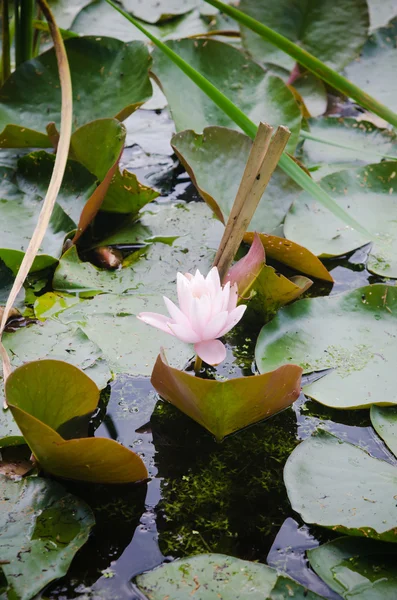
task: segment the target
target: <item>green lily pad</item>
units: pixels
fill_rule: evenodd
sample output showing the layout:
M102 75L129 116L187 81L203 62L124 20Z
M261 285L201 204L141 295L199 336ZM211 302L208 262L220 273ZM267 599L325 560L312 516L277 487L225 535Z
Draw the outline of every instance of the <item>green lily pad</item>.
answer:
M16 423L10 410L2 407L0 410L0 449L11 446L17 446L25 443L21 432Z
M122 121L151 96L151 86L148 76L151 60L145 45L139 41L126 44L113 38L76 37L65 42L72 78L74 127L77 128L90 121L106 117L115 117ZM0 147L50 147L50 143L46 131L47 124L54 121L58 129L60 124L61 94L54 50L50 49L40 56L22 64L12 73L0 91ZM91 101L94 92L95 102Z
M370 162L374 163L382 161L382 155L397 156L397 136L393 131L378 128L371 123L364 121L359 122L352 118L324 117L320 119L309 119L310 134L323 139L325 143L321 143L310 139L305 139L299 158L310 170L313 178L318 179L334 172L353 167L363 166ZM335 147L326 142L336 143Z
M234 432L273 415L288 407L299 397L302 371L300 367L293 365L286 365L273 372L258 376L239 378L223 381L203 379L182 371L170 367L163 356L159 355L154 367L151 380L153 386L161 396L208 430L220 441L226 436Z
M378 600L393 599L397 594L397 571L396 567L397 549L389 544L370 540L355 539L350 537L341 537L308 551L307 555L311 566L318 575L335 591L347 600L357 596L361 600Z
M28 195L21 192L14 184L3 179L0 185L0 219L2 228L0 258L7 267L15 274L21 264L25 250L28 245L37 222L43 198ZM35 271L43 269L55 263L61 251L65 235L74 228L74 223L57 203L56 203L46 235L31 270Z
M71 137L71 155L83 165L101 181L105 178L108 172L119 159L125 143L126 133L125 127L116 119L100 119L81 126ZM159 195L156 191L138 182L136 175L125 170L121 173L117 168L99 210L111 212L137 214L144 205L153 200Z
M391 407L372 406L370 412L370 416L372 424L379 436L384 440L386 444L397 458L397 408Z
M222 222L226 222L231 210L245 167L253 142L249 137L242 133L223 127L205 127L202 134L196 134L193 130L184 131L173 136L171 144L190 176L194 184L203 198ZM300 191L298 187L284 172L277 168L270 181L249 226L251 230L270 233L276 229L284 219L295 196Z
M88 5L91 0L51 0L51 9L57 22L58 26L64 29L68 29L72 24L74 19L85 6Z
M397 50L394 41L397 31L397 19L394 19L390 24L383 28L379 29L369 38L364 47L359 59L354 61L346 67L345 72L347 77L367 93L374 96L380 102L392 110L397 111L397 93L396 78L394 77L397 60Z
M389 216L397 213L397 162L390 161L355 169L349 169L327 176L321 180L321 185L333 198L341 206L353 217L359 219L361 224L374 234L375 240L370 251L367 267L370 272L386 277L397 278L397 221ZM369 242L364 236L347 226L341 226L341 222L304 192L293 205L285 220L284 233L287 238L306 247L315 254L322 257L339 256L351 251Z
M284 479L292 508L301 515L305 523L313 523L354 536L359 536L397 543L397 505L395 500L397 480L397 468L384 461L373 458L362 449L341 440L325 431L320 430L315 435L301 443L291 454L284 468Z
M123 0L123 5L126 11L131 13L138 18L150 23L156 23L170 18L175 16L182 15L197 7L198 3L197 0L146 0L144 3L139 0Z
M84 545L95 522L91 509L83 501L68 493L56 482L40 478L30 477L15 482L0 475L0 495L2 499L2 510L0 514L0 526L2 533L0 540L0 554L5 563L0 566L7 581L8 586L5 597L20 600L28 600L37 594L50 582L65 575L76 552Z
M255 353L257 366L262 374L272 370L287 362L300 365L306 373L328 369L333 370L316 381L304 387L305 394L327 406L346 409L366 407L372 404L387 405L397 404L396 388L397 381L393 365L395 361L395 350L391 336L396 326L397 302L397 287L378 284L350 291L336 296L304 299L282 309L272 321L263 327L258 338Z
M125 42L129 42L133 40L139 40L147 43L149 39L137 28L132 26L121 14L117 12L104 0L96 0L84 8L78 15L74 21L72 27L73 31L86 35L103 35L116 38ZM207 21L201 17L199 10L192 10L187 13L161 23L157 25L142 23L146 29L162 40L171 39L178 39L190 36L206 33L209 28Z
M57 203L73 223L68 223L69 228L67 232L75 228L79 220L81 212L90 197L96 188L97 179L81 164L73 160L68 160L61 186L57 199ZM26 155L19 159L16 174L17 187L33 200L37 197L42 199L45 197L54 167L55 155L42 151L37 151ZM33 232L33 228L30 232L30 238Z
M291 153L295 149L298 139L302 116L293 94L280 78L269 73L239 50L227 44L213 40L201 40L185 39L178 41L170 41L166 44L203 75L232 101L255 123L263 121L276 126L282 124L288 127L292 133L287 148ZM198 133L202 132L205 127L216 125L237 129L237 125L219 108L171 61L157 48L153 54L153 73L160 83L163 91L167 98L177 131L191 129ZM184 94L179 93L183 87Z
M5 388L8 405L30 448L41 468L56 476L71 479L103 483L126 483L140 481L147 478L147 471L141 457L114 441L107 438L97 438L81 437L69 439L71 430L74 435L85 434L80 425L86 425L99 401L99 390L95 383L81 370L63 361L47 360L29 362L13 371L7 380ZM68 433L67 439L59 435L59 431Z
M275 600L292 596L298 600L306 598L310 600L320 599L321 597L307 589L288 577L279 575L278 571L263 564L251 562L220 554L204 554L177 560L141 575L137 579L138 587L152 600L163 600L167 597L174 600L184 600L194 594L195 600L211 600L216 597L225 600L237 600L249 598L253 600Z
M282 0L276 3L271 0L241 0L239 8L250 16L291 40L333 68L339 70L356 57L366 40L369 22L368 8L366 0L337 0L331 3L325 0L297 3L293 0ZM295 63L294 59L246 27L241 27L243 43L255 59L261 62L270 62L291 70Z
M322 81L310 72L306 72L293 82L292 87L298 92L304 103L304 117L318 117L326 112L328 102L326 86Z

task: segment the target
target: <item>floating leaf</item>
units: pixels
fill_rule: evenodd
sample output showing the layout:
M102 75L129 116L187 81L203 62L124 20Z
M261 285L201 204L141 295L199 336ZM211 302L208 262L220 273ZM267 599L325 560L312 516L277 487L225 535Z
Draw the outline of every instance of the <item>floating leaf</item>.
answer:
M168 46L204 76L242 110L255 123L262 121L277 126L281 123L289 128L292 134L287 147L292 153L297 143L301 122L301 113L292 93L280 78L264 71L259 65L246 57L243 53L229 45L213 40L200 40L186 39L184 40L167 42ZM167 98L177 131L191 129L198 133L202 132L205 127L212 125L219 125L236 129L237 125L168 58L157 48L153 54L153 71ZM184 91L183 98L178 92L183 86Z
M22 435L20 430L17 425L10 410L5 408L0 408L0 449L11 446L16 446L24 444L24 439Z
M199 135L192 131L184 131L173 136L171 144L190 176L194 184L203 198L222 222L226 222L231 210L248 158L253 142L249 137L242 133L223 127L204 127L203 134ZM277 168L271 179L248 228L260 232L273 232L283 220L294 198L299 191L298 187L284 172Z
M326 405L335 408L361 408L372 404L387 405L397 404L396 388L397 384L396 374L392 366L395 361L395 349L391 341L390 332L394 331L397 312L397 287L377 284L353 290L336 296L305 299L279 311L278 315L260 331L255 351L256 361L260 372L265 373L274 369L287 362L300 365L306 373L328 369L333 371L303 388L306 395Z
M370 540L356 539L349 537L341 537L308 551L307 555L311 566L318 575L335 591L347 600L355 596L363 600L383 600L387 598L393 599L397 594L396 548L387 543Z
M345 70L347 78L361 88L365 92L369 94L374 94L377 100L385 105L390 109L395 111L397 108L397 88L396 84L395 71L397 59L397 50L394 41L397 31L397 19L394 19L390 24L383 28L376 31L367 41L362 51L360 58L354 61L347 66Z
M300 272L315 278L333 283L333 278L325 267L317 257L304 247L297 244L288 239L266 234L259 234L260 239L264 247L267 256ZM252 243L254 236L254 232L247 232L244 237L244 241L248 243Z
M56 482L35 477L31 477L15 482L0 475L0 495L2 499L2 509L0 513L0 528L2 532L0 539L0 555L3 562L0 567L7 581L8 586L5 597L20 600L28 600L37 594L50 582L65 575L76 552L84 545L95 522L91 509L83 501L68 493Z
M123 0L123 5L126 10L135 16L149 23L156 23L160 21L168 19L175 16L182 15L197 7L198 3L197 0L147 0L143 3L139 0Z
M350 169L327 176L321 180L321 185L351 216L359 218L363 226L374 232L376 239L370 251L367 268L371 272L387 277L397 278L397 221L389 217L397 212L397 162L391 161L355 169ZM371 241L348 226L341 226L341 222L304 192L292 206L286 218L284 231L287 238L303 245L318 256L326 257L343 255Z
M53 13L58 26L64 29L68 29L72 24L75 18L84 7L88 4L90 0L51 0L51 9Z
M358 122L352 118L324 117L320 119L309 119L308 124L310 128L309 134L319 138L323 143L306 137L299 157L305 165L309 167L312 175L316 180L328 174L348 168L362 166L371 162L375 163L381 161L383 155L397 156L397 136L393 131L386 129L379 129L369 122L365 121Z
M384 440L386 444L397 458L397 408L391 407L371 406L370 414L372 425L380 437Z
M84 8L79 14L73 23L73 30L81 34L88 35L102 35L113 37L126 42L133 40L139 40L147 43L147 37L137 29L132 27L124 17L118 13L104 0L96 0ZM159 26L145 23L145 27L161 39L177 39L206 33L210 27L204 18L202 18L198 10L193 10L185 14L174 18L161 23Z
M72 76L73 92L73 108L74 124L76 128L88 122L99 118L114 117L123 120L151 96L151 86L148 76L151 61L146 46L140 42L133 42L126 44L118 40L110 38L78 37L66 40L65 44ZM50 49L42 55L20 65L8 79L0 91L0 147L47 147L51 145L45 128L49 122L54 122L59 129L60 118L60 89L58 83L56 60L54 50ZM95 102L91 102L93 89L95 92Z
M105 179L111 169L117 164L124 146L126 134L125 126L116 119L100 119L82 126L72 135L71 144L71 155L82 164L101 181ZM102 211L137 214L145 204L155 199L160 194L150 188L139 183L135 175L125 170L121 173L117 168L100 207Z
M304 103L304 117L318 117L326 112L328 100L326 88L323 82L310 72L304 73L294 81L292 85L294 90L296 90Z
M356 57L366 40L369 21L368 9L366 0L337 0L332 3L323 0L307 4L297 3L293 0L281 0L275 4L272 0L241 0L239 7L245 13L296 43L308 52L338 71ZM261 62L270 62L291 70L295 64L292 58L263 38L249 29L241 27L243 43L255 59Z
M151 381L153 386L162 397L174 405L208 430L220 441L227 435L254 423L271 416L291 405L299 396L302 370L295 365L287 365L264 375L233 379L226 381L206 380L173 368L168 365L163 356L159 355L153 370Z
M25 364L11 373L6 382L6 397L10 409L37 461L43 469L54 475L65 478L103 483L127 483L147 479L147 472L141 457L114 441L107 438L93 438L65 439L56 431L66 429L69 422L74 421L76 427L90 417L98 404L99 390L93 381L79 369L65 362L50 360L42 360Z
M362 536L397 543L397 506L395 498L397 479L397 468L384 461L373 458L362 449L345 442L326 432L320 430L315 435L301 443L291 454L284 468L284 478L292 508L301 515L305 522L318 524L354 536Z
M138 587L152 600L162 600L169 598L175 600L184 600L193 594L196 600L205 600L216 597L225 600L234 600L248 598L255 600L275 600L292 596L297 600L305 599L314 600L322 598L286 576L279 575L278 571L263 564L251 562L220 554L204 554L177 560L141 575L137 579Z

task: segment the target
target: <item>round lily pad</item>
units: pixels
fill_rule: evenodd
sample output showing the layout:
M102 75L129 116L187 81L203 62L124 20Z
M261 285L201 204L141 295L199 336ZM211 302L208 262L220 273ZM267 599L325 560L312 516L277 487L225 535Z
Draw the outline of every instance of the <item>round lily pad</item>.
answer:
M336 408L361 408L372 404L387 405L397 404L397 375L394 368L397 352L394 342L394 332L396 328L397 302L397 287L375 284L334 296L304 299L280 310L276 317L261 329L255 350L256 362L261 373L268 372L286 363L299 364L306 373L328 370L323 377L304 387L305 394L325 405Z
M373 234L374 240L368 259L368 270L381 276L397 278L397 220L391 217L397 213L397 161L378 163L355 169L349 169L324 177L320 184L341 207ZM303 193L296 200L286 217L284 231L286 237L306 247L319 257L329 257L343 255L371 241L339 220L307 194Z
M370 413L371 421L374 428L378 434L385 442L392 452L397 458L397 407L390 407L372 406Z
M373 458L362 449L341 440L325 431L320 430L316 434L299 445L292 453L288 459L284 469L284 479L292 508L301 515L305 522L321 525L354 536L362 536L397 543L397 506L396 501L397 467L384 461Z

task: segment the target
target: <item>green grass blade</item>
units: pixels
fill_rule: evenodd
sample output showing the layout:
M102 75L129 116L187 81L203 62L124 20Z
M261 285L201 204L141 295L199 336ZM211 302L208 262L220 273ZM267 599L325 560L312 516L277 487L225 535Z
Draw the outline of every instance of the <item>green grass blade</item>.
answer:
M254 139L258 128L237 106L202 75L193 68L169 47L144 28L142 24L122 9L111 0L105 0L142 32L159 48L205 93L250 137ZM346 224L360 233L370 240L374 238L369 232L347 213L302 169L284 152L278 164L295 182Z
M293 58L300 64L333 87L347 96L352 98L364 108L376 114L397 128L397 114L366 93L360 88L315 57L282 35L239 10L218 0L204 0L209 4L217 8L237 21L250 29L277 47Z

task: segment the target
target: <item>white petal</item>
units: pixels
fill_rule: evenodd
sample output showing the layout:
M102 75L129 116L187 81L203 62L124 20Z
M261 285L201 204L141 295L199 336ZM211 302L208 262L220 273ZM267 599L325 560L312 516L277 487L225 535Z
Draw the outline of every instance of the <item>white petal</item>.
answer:
M218 340L210 340L212 341L207 341L196 343L194 347L196 354L206 363L210 365L216 365L222 362L226 357L226 349L223 343Z
M222 294L223 301L222 304L222 311L227 309L229 303L230 293L230 282L227 282L225 286L223 287Z
M177 290L179 306L182 312L188 317L189 317L191 298L191 293L189 280L181 273L177 273Z
M180 324L170 323L169 326L173 334L174 335L183 342L188 343L195 343L200 341L200 336L194 331L190 328L188 328Z
M167 309L171 317L173 322L181 324L187 327L190 327L190 322L186 315L167 297L163 296L163 299Z
M203 332L211 317L211 299L209 295L205 295L200 298L193 298L191 312L190 323L193 330L199 335L199 339L204 340Z
M226 325L228 319L229 313L226 311L224 311L219 313L212 317L203 330L203 340L211 340L220 337L219 333L221 332Z
M234 310L229 313L228 319L224 328L219 334L219 337L221 337L231 330L241 319L246 309L246 305L241 305L237 307Z
M170 329L168 325L172 322L170 317L165 316L157 313L149 312L144 312L137 315L138 319L167 333L174 335Z
M218 293L221 289L221 284L219 274L217 267L213 267L208 274L206 278L206 282L208 291L213 299L214 298L215 298Z

